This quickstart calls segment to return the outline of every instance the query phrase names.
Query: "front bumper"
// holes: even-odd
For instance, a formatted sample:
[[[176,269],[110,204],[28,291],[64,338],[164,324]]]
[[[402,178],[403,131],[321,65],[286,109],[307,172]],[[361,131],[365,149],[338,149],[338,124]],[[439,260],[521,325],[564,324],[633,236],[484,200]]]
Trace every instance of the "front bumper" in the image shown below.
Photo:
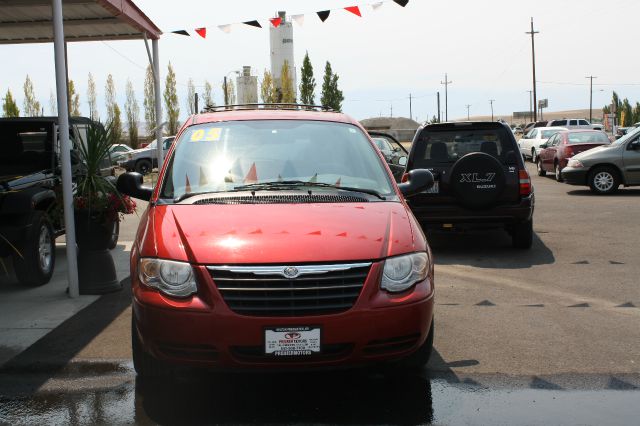
[[[171,299],[139,283],[132,272],[133,308],[138,334],[147,352],[165,362],[218,369],[288,368],[339,367],[350,367],[403,358],[417,350],[427,338],[433,315],[433,273],[408,291],[394,296],[379,290],[382,262],[373,264],[359,297],[351,309],[337,314],[291,317],[257,317],[240,315],[230,310],[204,267],[196,267],[199,286],[199,294],[182,301]],[[264,354],[265,329],[275,327],[296,327],[300,326],[321,327],[322,350],[320,354],[301,357],[273,357]]]
[[[585,168],[576,168],[566,167],[562,170],[561,175],[563,179],[567,184],[574,185],[580,185],[582,186],[587,185],[587,178],[588,170]]]
[[[530,196],[522,198],[518,204],[502,205],[483,210],[472,210],[453,204],[415,206],[410,205],[412,211],[418,221],[423,225],[437,224],[512,224],[526,221],[532,219],[535,203],[535,197],[533,193]]]

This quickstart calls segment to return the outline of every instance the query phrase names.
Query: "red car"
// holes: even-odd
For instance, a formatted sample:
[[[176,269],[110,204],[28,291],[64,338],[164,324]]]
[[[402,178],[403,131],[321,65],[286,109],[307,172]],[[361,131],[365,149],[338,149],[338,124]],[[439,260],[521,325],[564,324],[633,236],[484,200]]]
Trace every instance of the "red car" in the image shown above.
[[[119,176],[118,187],[122,192],[150,202],[141,219],[130,260],[133,298],[132,339],[134,366],[139,375],[160,375],[168,364],[177,364],[224,369],[352,366],[390,361],[414,367],[426,365],[433,343],[434,276],[432,254],[422,231],[404,199],[432,186],[434,177],[426,170],[411,171],[408,183],[396,184],[384,158],[360,124],[344,114],[317,110],[231,109],[222,107],[220,111],[193,116],[186,121],[169,152],[154,190],[143,187],[141,174],[129,173]]]
[[[566,131],[561,131],[549,138],[547,142],[543,145],[536,162],[539,176],[545,176],[547,172],[553,172],[558,183],[562,181],[561,172],[564,167],[566,167],[570,158],[577,154],[602,145],[606,145],[611,143],[607,135],[603,131],[595,130],[568,130]]]

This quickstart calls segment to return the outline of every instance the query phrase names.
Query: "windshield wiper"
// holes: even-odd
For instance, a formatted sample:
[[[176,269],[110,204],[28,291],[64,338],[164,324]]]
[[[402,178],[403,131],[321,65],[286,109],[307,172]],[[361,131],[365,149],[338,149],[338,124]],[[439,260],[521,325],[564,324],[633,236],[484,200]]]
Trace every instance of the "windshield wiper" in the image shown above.
[[[364,193],[367,194],[372,195],[382,200],[386,200],[386,197],[376,191],[371,189],[350,187],[340,186],[326,183],[295,180],[285,180],[281,181],[276,181],[256,183],[237,186],[231,191],[242,191],[271,190],[288,189],[292,187],[313,187],[330,188],[347,191]]]

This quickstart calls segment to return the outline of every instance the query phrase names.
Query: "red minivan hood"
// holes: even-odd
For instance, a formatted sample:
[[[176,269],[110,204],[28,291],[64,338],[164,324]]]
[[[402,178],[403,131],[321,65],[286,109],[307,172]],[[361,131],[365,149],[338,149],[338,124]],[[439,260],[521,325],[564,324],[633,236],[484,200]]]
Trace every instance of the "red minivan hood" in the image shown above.
[[[140,255],[187,261],[198,264],[283,264],[313,262],[372,260],[409,252],[416,251],[411,219],[404,204],[400,202],[370,202],[366,203],[272,204],[268,205],[176,205],[152,207],[145,231],[141,236]]]

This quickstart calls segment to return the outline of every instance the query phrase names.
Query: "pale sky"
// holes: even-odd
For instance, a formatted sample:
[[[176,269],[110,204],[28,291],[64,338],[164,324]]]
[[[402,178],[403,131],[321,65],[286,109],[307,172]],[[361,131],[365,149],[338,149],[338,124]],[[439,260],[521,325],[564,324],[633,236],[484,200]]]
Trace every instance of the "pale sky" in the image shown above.
[[[594,75],[594,110],[610,102],[612,89],[633,103],[640,100],[640,58],[635,52],[639,31],[640,2],[636,0],[610,0],[606,2],[590,0],[487,1],[467,0],[431,1],[411,0],[405,8],[389,2],[375,12],[368,5],[374,1],[301,0],[182,0],[178,3],[158,0],[133,0],[165,33],[160,41],[161,73],[164,80],[169,59],[177,74],[182,120],[186,117],[186,84],[190,77],[201,87],[207,79],[213,84],[215,101],[222,103],[221,82],[225,74],[249,64],[260,76],[269,66],[269,34],[266,20],[282,9],[291,14],[306,13],[304,26],[294,25],[295,62],[299,72],[305,52],[309,52],[318,86],[316,93],[318,103],[325,61],[330,61],[346,98],[342,109],[357,119],[389,114],[393,105],[393,116],[409,116],[409,93],[413,94],[413,117],[423,121],[437,113],[435,92],[440,91],[444,111],[444,73],[454,82],[449,86],[449,119],[466,117],[468,103],[472,115],[490,114],[489,100],[493,98],[496,115],[528,110],[531,85],[531,39],[525,32],[529,30],[531,16],[539,33],[536,38],[538,98],[549,98],[549,111],[589,108],[589,88],[586,76]],[[135,85],[143,121],[142,94],[147,55],[142,41],[69,43],[69,74],[80,94],[82,113],[88,114],[86,91],[88,73],[92,72],[97,83],[100,108],[104,112],[104,86],[108,73],[113,74],[120,104],[124,103],[127,78]],[[53,44],[0,46],[4,62],[0,76],[0,94],[10,88],[22,110],[23,84],[27,72],[34,81],[37,96],[49,115],[49,95],[54,89]],[[334,11],[325,23],[320,22],[314,11],[360,5],[364,16],[360,18],[345,11]],[[259,19],[264,29],[237,25],[226,35],[217,25]],[[207,40],[195,35],[193,27],[209,26]],[[192,38],[168,33],[179,28],[192,32]]]

